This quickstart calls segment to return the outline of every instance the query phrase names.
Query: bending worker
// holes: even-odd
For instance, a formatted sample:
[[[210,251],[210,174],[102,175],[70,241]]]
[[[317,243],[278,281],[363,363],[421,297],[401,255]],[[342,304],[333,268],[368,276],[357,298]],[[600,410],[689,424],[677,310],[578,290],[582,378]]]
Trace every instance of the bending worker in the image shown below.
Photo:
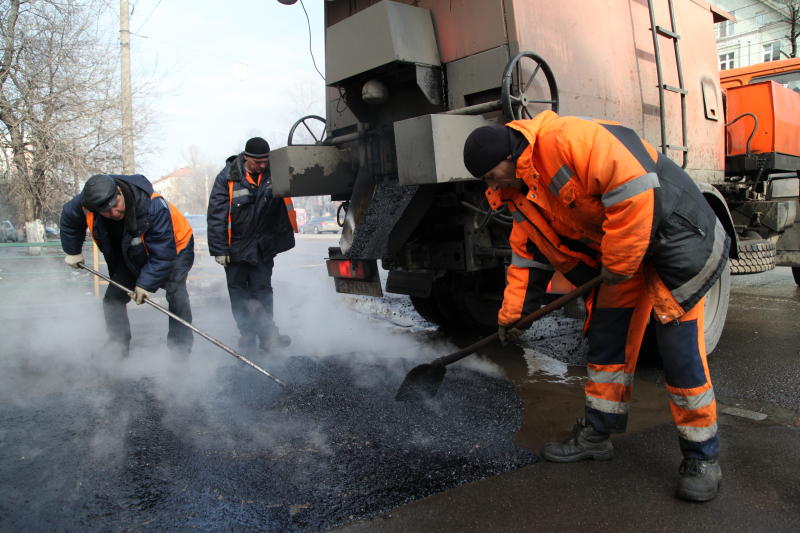
[[[104,256],[111,279],[126,287],[134,288],[133,299],[139,305],[159,288],[164,288],[170,312],[191,323],[192,316],[186,282],[194,260],[194,243],[191,227],[183,215],[172,205],[154,191],[151,183],[143,175],[94,175],[87,180],[82,191],[63,206],[60,222],[62,247],[67,255],[64,261],[75,269],[83,262],[82,248],[87,228]],[[128,355],[131,335],[126,305],[132,298],[129,294],[110,283],[103,298],[103,310],[111,348],[118,350],[123,357]],[[192,331],[170,317],[167,344],[171,350],[189,354],[193,341]]]
[[[589,348],[585,414],[564,442],[546,444],[540,454],[553,462],[570,462],[587,459],[606,460],[614,457],[610,434],[624,432],[638,354],[647,322],[653,319],[663,363],[672,416],[677,427],[683,460],[680,466],[677,497],[702,502],[716,497],[721,476],[715,399],[707,364],[703,334],[703,296],[726,268],[730,240],[693,180],[681,169],[631,130],[614,123],[574,117],[561,117],[549,110],[531,119],[478,128],[470,134],[463,148],[466,169],[487,184],[486,196],[494,209],[507,205],[514,218],[510,239],[512,252],[503,303],[498,318],[500,339],[521,334],[509,326],[538,307],[554,268],[575,285],[582,285],[600,272],[604,283],[587,299]]]
[[[291,341],[288,336],[280,334],[273,320],[273,293],[271,281],[275,255],[295,247],[294,233],[297,229],[291,199],[273,196],[269,167],[270,146],[262,137],[248,139],[243,153],[229,157],[224,168],[217,176],[210,195],[207,213],[207,233],[209,252],[220,265],[224,266],[232,313],[240,333],[238,347],[244,350],[253,349],[258,341],[260,348],[267,351],[276,346],[287,347]]]

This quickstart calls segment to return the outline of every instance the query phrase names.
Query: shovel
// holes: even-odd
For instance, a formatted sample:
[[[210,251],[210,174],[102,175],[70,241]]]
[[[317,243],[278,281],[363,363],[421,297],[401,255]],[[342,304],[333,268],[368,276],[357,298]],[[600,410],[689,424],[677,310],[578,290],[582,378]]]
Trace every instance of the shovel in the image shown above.
[[[227,352],[231,355],[269,378],[282,387],[286,388],[286,383],[282,381],[273,375],[234,350],[213,337],[201,331],[187,321],[179,317],[162,306],[146,298],[144,302],[150,305],[193,331]],[[82,263],[78,263],[79,266],[124,291],[132,296],[134,292],[106,276]]]
[[[444,378],[446,371],[446,366],[462,359],[495,341],[499,337],[497,332],[454,353],[437,358],[430,363],[420,365],[413,368],[406,376],[395,397],[396,401],[422,400],[435,396]],[[601,284],[602,280],[599,276],[524,317],[510,327],[515,328],[527,327],[536,320],[559,308]]]

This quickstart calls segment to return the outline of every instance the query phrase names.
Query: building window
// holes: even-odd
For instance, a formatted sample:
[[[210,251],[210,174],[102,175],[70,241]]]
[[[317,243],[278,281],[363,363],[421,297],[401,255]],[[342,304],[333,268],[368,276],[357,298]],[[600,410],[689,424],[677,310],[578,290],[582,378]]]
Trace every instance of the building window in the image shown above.
[[[735,31],[735,22],[728,20],[726,20],[719,23],[718,26],[719,38],[729,37],[733,35]]]
[[[730,52],[728,53],[720,54],[719,57],[720,64],[719,65],[720,70],[726,70],[730,69],[735,68],[735,52]]]
[[[755,15],[755,20],[756,24],[759,28],[765,26],[766,24],[766,14],[763,13]]]
[[[763,45],[763,52],[764,50],[763,59],[764,62],[774,61],[780,59],[780,41],[774,41],[774,42]]]

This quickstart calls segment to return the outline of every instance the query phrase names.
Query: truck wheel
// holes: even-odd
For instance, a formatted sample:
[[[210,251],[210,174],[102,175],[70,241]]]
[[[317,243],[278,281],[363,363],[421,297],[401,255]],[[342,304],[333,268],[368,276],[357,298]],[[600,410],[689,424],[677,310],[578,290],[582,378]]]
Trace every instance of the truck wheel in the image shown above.
[[[434,282],[430,298],[411,297],[412,303],[419,314],[425,319],[435,323],[446,333],[453,334],[486,335],[497,330],[497,314],[501,303],[504,284],[504,270],[501,268],[492,270],[470,273],[451,272]]]
[[[797,285],[800,285],[800,267],[792,267],[792,273],[795,281]]]
[[[762,239],[752,239],[739,242],[738,249],[739,259],[730,259],[731,273],[735,275],[757,273],[771,270],[775,267],[776,253],[776,247],[774,243],[768,240]]]
[[[704,330],[706,353],[709,354],[715,349],[721,336],[727,315],[730,299],[731,277],[731,272],[729,268],[725,268],[717,281],[711,288],[705,296],[704,326]]]
[[[444,316],[438,307],[437,300],[433,297],[426,297],[410,296],[411,303],[419,315],[426,320],[440,326],[446,321]]]

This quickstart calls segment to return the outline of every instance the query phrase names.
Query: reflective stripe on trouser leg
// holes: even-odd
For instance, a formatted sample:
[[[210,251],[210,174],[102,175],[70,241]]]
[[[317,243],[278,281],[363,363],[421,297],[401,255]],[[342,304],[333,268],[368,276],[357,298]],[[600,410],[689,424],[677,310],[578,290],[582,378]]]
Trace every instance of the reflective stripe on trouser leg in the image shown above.
[[[652,306],[646,292],[641,269],[630,279],[613,286],[602,285],[597,292],[589,328],[588,380],[585,387],[587,421],[597,430],[606,433],[624,432],[627,423],[628,403],[631,396],[633,381],[639,350]]]
[[[701,299],[696,306],[675,322],[665,325],[655,321],[659,349],[663,362],[667,389],[670,399],[670,409],[679,434],[680,446],[685,457],[703,459],[716,458],[719,454],[719,441],[717,433],[717,421],[715,396],[709,373],[705,351],[703,313],[704,299]]]

